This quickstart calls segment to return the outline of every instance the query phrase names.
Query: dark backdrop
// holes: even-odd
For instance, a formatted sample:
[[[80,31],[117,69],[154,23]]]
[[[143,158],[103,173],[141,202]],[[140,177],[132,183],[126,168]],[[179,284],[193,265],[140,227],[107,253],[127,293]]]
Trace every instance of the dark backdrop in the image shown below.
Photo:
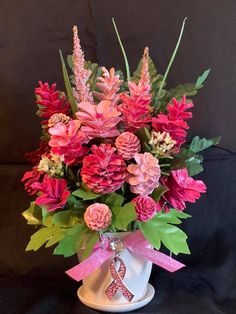
[[[58,1],[0,0],[0,124],[1,128],[0,181],[1,202],[0,235],[0,313],[98,313],[82,306],[76,298],[77,285],[65,276],[63,272],[77,262],[74,258],[67,259],[52,256],[50,250],[42,250],[36,253],[24,253],[24,248],[33,229],[26,225],[20,214],[27,207],[29,200],[20,182],[23,172],[29,168],[24,158],[24,152],[37,148],[40,131],[39,119],[34,115],[35,110],[33,90],[39,80],[58,83],[59,87],[64,89],[58,52],[60,47],[66,55],[72,52],[72,25],[78,25],[80,36],[86,57],[108,67],[124,68],[123,59],[112,27],[111,16],[115,16],[129,59],[131,70],[135,68],[145,46],[149,46],[151,55],[160,73],[164,72],[176,42],[183,18],[188,17],[185,33],[174,65],[168,79],[168,86],[171,87],[183,82],[194,82],[204,69],[211,67],[212,70],[205,87],[194,99],[194,118],[191,123],[190,137],[196,134],[207,137],[223,135],[221,148],[212,148],[206,155],[204,166],[206,171],[199,176],[208,185],[208,192],[195,206],[188,206],[188,211],[193,215],[193,219],[185,224],[185,229],[189,236],[189,244],[193,255],[177,257],[188,266],[175,274],[169,274],[154,266],[151,282],[156,287],[156,296],[150,305],[137,312],[142,313],[182,314],[203,313],[236,313],[236,257],[235,244],[236,240],[235,215],[236,207],[235,188],[236,184],[235,139],[235,101],[234,88],[236,77],[235,55],[236,47],[235,31],[236,27],[236,1],[232,0],[142,0]]]

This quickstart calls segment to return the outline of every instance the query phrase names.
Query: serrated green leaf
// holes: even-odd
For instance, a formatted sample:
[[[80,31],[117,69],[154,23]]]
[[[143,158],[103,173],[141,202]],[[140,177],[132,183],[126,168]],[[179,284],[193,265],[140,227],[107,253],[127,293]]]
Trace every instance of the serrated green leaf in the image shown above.
[[[186,165],[188,173],[189,176],[193,176],[198,174],[204,170],[201,164],[202,160],[203,162],[203,157],[200,155],[195,155],[186,160]]]
[[[87,230],[86,226],[84,224],[80,224],[78,225],[73,227],[69,229],[64,233],[63,237],[59,242],[53,253],[55,255],[63,255],[64,257],[68,257],[73,255],[77,253],[84,240],[85,234]]]
[[[186,84],[181,84],[176,87],[169,90],[168,91],[168,100],[169,102],[172,98],[176,98],[178,100],[182,98],[183,96],[184,95],[189,96],[193,96],[197,94],[199,88],[200,90],[201,86],[197,87],[196,86],[195,84],[188,83]]]
[[[197,136],[193,138],[189,148],[192,152],[197,153],[205,149],[210,147],[210,146],[219,144],[221,137],[211,138],[210,139],[202,138],[201,140],[199,136]]]
[[[85,246],[85,248],[83,252],[83,260],[87,258],[91,253],[96,243],[98,242],[99,238],[99,233],[94,231],[90,231],[86,234],[87,240]]]
[[[158,202],[163,194],[168,191],[168,188],[160,184],[157,188],[155,188],[151,195],[152,198],[157,202]]]
[[[205,70],[201,76],[199,76],[195,84],[196,88],[198,88],[204,83],[208,76],[210,72],[210,68],[206,70]]]
[[[71,107],[73,114],[77,111],[77,104],[73,94],[73,92],[70,81],[67,70],[61,50],[59,50],[62,66],[63,76],[68,98],[71,105]]]
[[[111,209],[115,208],[119,208],[123,206],[122,205],[124,201],[124,197],[121,195],[116,193],[112,193],[108,195],[103,198],[103,202]]]
[[[35,204],[35,202],[31,202],[30,205],[30,207],[22,213],[22,216],[27,220],[27,224],[32,225],[41,225],[42,223],[42,211],[40,207]]]
[[[52,218],[52,223],[60,227],[71,227],[77,225],[81,221],[82,217],[77,210],[63,210],[65,211],[61,211],[54,214]]]
[[[102,196],[102,194],[94,193],[91,191],[87,191],[83,189],[82,190],[81,188],[77,190],[72,193],[72,195],[76,196],[84,200],[84,201],[88,200],[92,200]]]
[[[118,208],[118,207],[112,209],[113,213],[114,217],[113,216],[112,226],[117,229],[120,230],[127,230],[127,226],[133,221],[136,219],[135,205],[131,202],[128,203],[127,203],[122,207]]]
[[[171,207],[170,212],[176,216],[177,217],[183,219],[187,219],[192,217],[192,216],[182,211],[177,210],[173,208],[172,209]]]

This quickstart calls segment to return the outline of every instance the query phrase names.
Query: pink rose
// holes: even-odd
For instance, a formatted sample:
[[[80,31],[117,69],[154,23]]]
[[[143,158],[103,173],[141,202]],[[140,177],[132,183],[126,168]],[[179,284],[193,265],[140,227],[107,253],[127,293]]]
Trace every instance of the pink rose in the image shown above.
[[[135,204],[135,208],[136,212],[137,220],[142,221],[146,221],[152,219],[156,212],[156,204],[154,200],[151,197],[147,196],[139,196],[132,200]]]
[[[111,221],[112,214],[108,206],[104,204],[99,203],[95,203],[87,207],[84,217],[85,221],[89,229],[97,231],[99,231],[106,228],[110,225]]]

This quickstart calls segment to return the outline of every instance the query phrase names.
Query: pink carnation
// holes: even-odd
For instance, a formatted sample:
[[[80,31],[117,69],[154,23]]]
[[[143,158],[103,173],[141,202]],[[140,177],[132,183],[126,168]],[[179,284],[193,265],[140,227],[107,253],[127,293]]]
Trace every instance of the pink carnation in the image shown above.
[[[87,207],[87,208],[84,215],[84,219],[88,228],[92,230],[99,231],[106,228],[110,225],[111,221],[112,215],[111,211],[107,205],[99,203],[95,203]]]
[[[206,193],[206,187],[204,183],[200,180],[195,180],[188,176],[187,168],[183,168],[185,169],[172,170],[170,176],[162,178],[160,182],[169,189],[166,193],[164,193],[161,200],[158,204],[159,210],[163,206],[166,201],[174,208],[180,210],[185,210],[186,206],[185,202],[193,203],[200,198],[200,193]],[[167,209],[167,207],[164,208]]]
[[[81,129],[89,138],[101,137],[103,138],[110,137],[114,137],[120,134],[117,128],[117,125],[120,120],[120,112],[112,105],[110,101],[104,100],[97,104],[92,104],[88,102],[83,102],[77,105],[79,110],[76,115],[83,125]]]
[[[167,105],[167,109],[168,113],[164,114],[161,113],[156,116],[152,118],[152,125],[154,130],[158,132],[168,132],[172,139],[176,141],[175,152],[179,151],[181,145],[186,141],[187,132],[185,131],[189,128],[187,123],[183,120],[192,118],[192,112],[186,112],[187,109],[193,107],[193,103],[186,103],[186,98],[184,95],[182,99],[179,103],[174,97],[171,103]]]
[[[139,196],[131,201],[135,203],[135,207],[137,220],[142,221],[146,221],[152,219],[156,212],[156,204],[154,200],[151,197],[147,196]]]
[[[23,182],[25,186],[25,190],[30,194],[32,195],[36,193],[37,191],[33,186],[33,185],[35,182],[37,183],[41,181],[43,177],[44,173],[42,171],[38,171],[36,166],[30,171],[26,171],[22,179],[21,178],[21,182]]]
[[[128,160],[134,157],[134,155],[140,151],[141,149],[141,145],[139,140],[137,136],[132,133],[128,132],[124,132],[118,136],[115,142],[115,145],[117,149],[119,154],[126,160]]]
[[[65,204],[70,194],[70,192],[66,190],[67,188],[67,184],[66,180],[62,179],[52,178],[47,175],[45,175],[42,183],[36,182],[33,184],[33,188],[38,191],[42,192],[42,194],[38,197],[36,199],[35,203],[38,205],[43,206],[47,206],[47,210],[50,211],[54,211],[59,208],[62,208]]]
[[[88,140],[84,133],[80,130],[81,122],[77,120],[70,120],[67,124],[63,123],[58,123],[54,126],[49,129],[49,133],[51,137],[49,144],[52,148],[52,153],[59,155],[64,156],[64,162],[69,165],[76,164],[80,162],[82,157],[88,152],[88,148],[82,144],[88,143]]]

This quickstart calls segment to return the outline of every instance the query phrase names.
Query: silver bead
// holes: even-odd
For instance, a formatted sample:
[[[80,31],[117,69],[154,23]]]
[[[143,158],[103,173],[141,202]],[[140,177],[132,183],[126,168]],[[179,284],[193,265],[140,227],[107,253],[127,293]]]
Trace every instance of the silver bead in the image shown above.
[[[118,238],[114,238],[110,240],[109,246],[111,250],[116,252],[117,253],[121,252],[121,250],[122,252],[124,248],[124,244],[122,240]]]

